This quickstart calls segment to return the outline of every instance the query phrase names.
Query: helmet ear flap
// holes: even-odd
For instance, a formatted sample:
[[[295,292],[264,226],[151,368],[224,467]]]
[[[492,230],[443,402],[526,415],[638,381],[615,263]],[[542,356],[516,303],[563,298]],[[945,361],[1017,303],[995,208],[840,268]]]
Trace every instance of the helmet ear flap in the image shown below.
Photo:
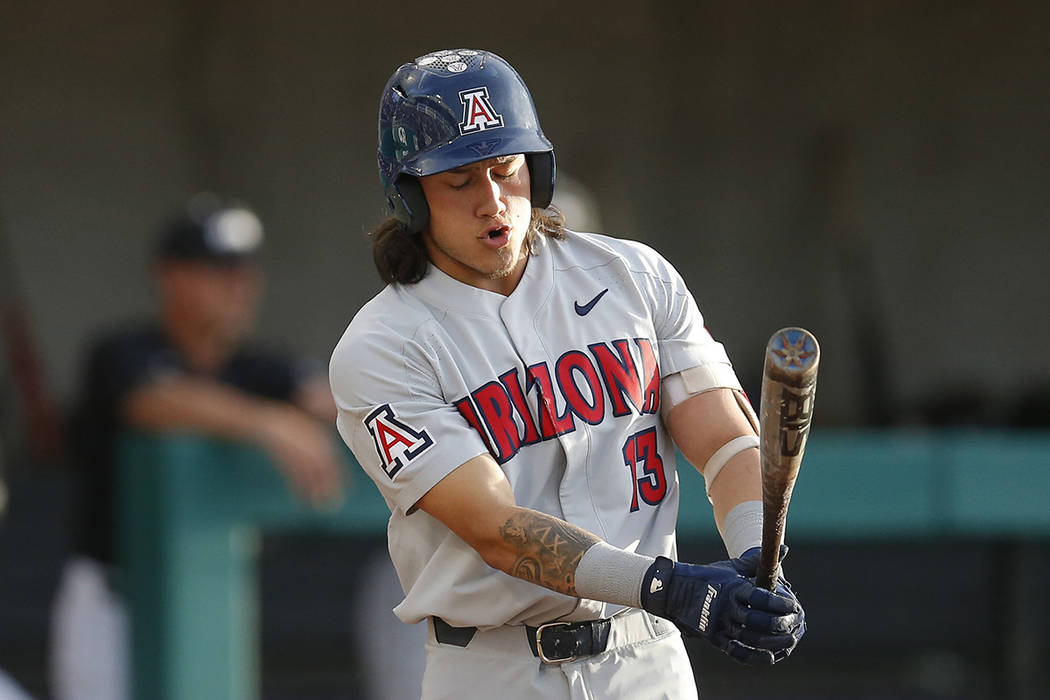
[[[403,224],[410,233],[420,233],[429,221],[429,209],[426,198],[417,178],[406,175],[400,175],[397,179],[388,189],[387,198],[396,219]]]
[[[526,161],[529,171],[531,185],[530,193],[532,207],[545,208],[552,202],[556,177],[556,165],[553,151],[525,154]]]

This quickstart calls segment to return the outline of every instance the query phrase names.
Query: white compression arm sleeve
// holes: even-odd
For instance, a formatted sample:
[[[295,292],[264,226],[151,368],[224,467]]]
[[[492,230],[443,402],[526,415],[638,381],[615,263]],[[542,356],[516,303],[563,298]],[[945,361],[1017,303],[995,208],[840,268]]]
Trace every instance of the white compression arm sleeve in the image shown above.
[[[763,506],[761,500],[752,500],[739,503],[729,511],[723,524],[722,532],[723,540],[730,557],[738,557],[750,548],[761,546],[763,522]]]
[[[637,608],[641,607],[641,588],[643,578],[656,558],[637,554],[620,549],[600,540],[590,547],[584,554],[577,566],[575,574],[575,588],[580,597]]]
[[[641,606],[641,588],[643,578],[656,558],[637,554],[621,549],[599,540],[586,551],[577,566],[575,573],[575,589],[580,597],[637,608]],[[742,502],[730,510],[723,525],[723,540],[731,557],[737,557],[752,547],[760,546],[763,518],[761,501],[756,500]]]

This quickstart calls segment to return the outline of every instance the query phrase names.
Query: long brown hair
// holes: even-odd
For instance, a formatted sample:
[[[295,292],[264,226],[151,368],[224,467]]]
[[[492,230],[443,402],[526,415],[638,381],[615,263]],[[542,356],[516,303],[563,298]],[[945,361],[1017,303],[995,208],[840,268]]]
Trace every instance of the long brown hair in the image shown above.
[[[420,233],[411,233],[393,216],[381,223],[369,233],[372,244],[373,259],[380,278],[387,283],[413,284],[423,279],[427,271],[428,256]],[[525,245],[531,248],[538,236],[545,236],[551,239],[565,239],[565,221],[562,212],[555,206],[551,205],[545,209],[533,208],[529,229],[526,234]]]

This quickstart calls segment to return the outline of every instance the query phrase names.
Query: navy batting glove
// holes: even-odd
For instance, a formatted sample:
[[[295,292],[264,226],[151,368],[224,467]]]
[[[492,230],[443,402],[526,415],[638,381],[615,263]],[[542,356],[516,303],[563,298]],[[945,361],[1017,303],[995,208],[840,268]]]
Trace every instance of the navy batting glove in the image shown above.
[[[770,665],[788,657],[805,631],[804,611],[784,578],[778,579],[777,591],[771,592],[757,587],[754,582],[760,549],[753,548],[738,558],[706,565],[699,565],[677,562],[659,556],[643,579],[642,607],[653,614],[669,619],[686,635],[702,637],[740,663]]]
[[[789,656],[806,631],[805,615],[804,610],[791,585],[787,580],[781,566],[775,589],[775,595],[792,600],[798,608],[798,621],[788,630],[792,640],[781,640],[787,643],[781,648],[774,648],[779,644],[771,640],[755,639],[749,630],[744,630],[739,638],[745,645],[772,652],[772,659],[767,663],[775,663]],[[749,578],[754,582],[761,553],[761,547],[755,547],[743,553],[739,558],[730,560],[741,574]],[[788,552],[788,545],[781,545],[779,559],[782,564]]]

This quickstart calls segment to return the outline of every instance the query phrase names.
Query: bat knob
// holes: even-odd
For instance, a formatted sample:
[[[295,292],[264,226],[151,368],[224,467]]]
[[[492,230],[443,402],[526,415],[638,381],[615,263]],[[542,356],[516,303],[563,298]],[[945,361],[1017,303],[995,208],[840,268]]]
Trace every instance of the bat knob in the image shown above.
[[[784,373],[798,374],[802,373],[815,372],[819,361],[820,350],[816,339],[813,334],[804,329],[796,327],[788,327],[780,330],[773,334],[767,346],[767,360],[776,369]]]

